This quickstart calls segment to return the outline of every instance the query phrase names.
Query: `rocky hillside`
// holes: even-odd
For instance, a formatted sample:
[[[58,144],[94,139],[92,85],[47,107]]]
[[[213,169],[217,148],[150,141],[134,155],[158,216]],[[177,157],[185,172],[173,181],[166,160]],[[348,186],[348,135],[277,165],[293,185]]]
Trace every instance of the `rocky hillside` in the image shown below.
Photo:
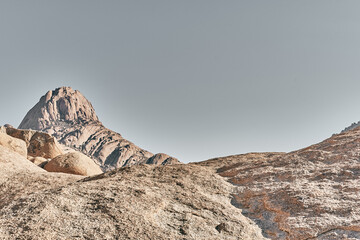
[[[217,239],[244,239],[305,240],[314,239],[325,240],[346,239],[351,240],[360,239],[360,128],[356,124],[320,143],[289,153],[252,153],[218,158],[191,164],[176,164],[177,160],[165,154],[153,154],[141,149],[125,139],[119,134],[105,128],[98,119],[92,106],[80,93],[69,88],[59,88],[46,94],[26,116],[19,127],[44,131],[20,130],[9,127],[0,129],[0,239]],[[93,157],[106,173],[102,173],[92,161],[79,153],[67,153],[56,140]],[[40,158],[46,159],[45,165],[37,164],[48,170],[62,173],[48,172],[32,163],[38,162]],[[88,177],[78,175],[93,175]]]
[[[148,158],[154,157],[154,154],[140,148],[129,141],[123,138],[120,134],[105,128],[98,118],[92,105],[80,92],[69,87],[62,87],[52,91],[47,92],[40,100],[27,114],[19,126],[20,129],[32,129],[46,132],[55,137],[60,143],[84,153],[92,158],[101,166],[103,170],[108,170],[120,167],[146,163],[161,165],[179,163],[177,159],[169,156],[162,161],[154,161]]]
[[[91,177],[85,177],[71,174],[47,172],[34,164],[10,147],[0,146],[0,239],[45,239],[161,239],[215,239],[245,239],[249,240],[258,239],[264,239],[258,226],[249,219],[243,216],[240,210],[231,205],[230,194],[233,190],[233,186],[209,169],[201,166],[179,164],[175,165],[157,166],[143,165],[122,168]]]
[[[360,239],[360,127],[335,135],[322,142],[300,150],[288,153],[254,153],[214,159],[200,163],[199,165],[211,167],[233,184],[237,186],[237,191],[233,199],[233,204],[243,210],[243,214],[254,220],[262,228],[264,236],[274,239],[291,239],[295,240],[316,239]]]

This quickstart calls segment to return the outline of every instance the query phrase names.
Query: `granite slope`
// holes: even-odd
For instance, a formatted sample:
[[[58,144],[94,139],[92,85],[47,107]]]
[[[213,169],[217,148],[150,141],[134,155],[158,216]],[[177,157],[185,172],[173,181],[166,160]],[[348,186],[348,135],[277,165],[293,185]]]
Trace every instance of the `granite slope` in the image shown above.
[[[198,164],[212,168],[237,187],[237,193],[233,195],[233,204],[243,210],[243,214],[254,220],[262,229],[264,236],[273,239],[291,239],[295,240],[316,239],[360,239],[360,127],[334,135],[330,138],[322,142],[300,150],[288,153],[253,153],[226,157],[209,160]]]
[[[0,146],[0,239],[143,239],[245,239],[249,240],[258,239],[263,239],[260,228],[251,220],[243,216],[240,210],[231,205],[230,197],[233,187],[222,178],[207,168],[193,165],[173,165],[161,166],[141,165],[122,168],[99,175],[86,178],[71,174],[46,172],[19,154]]]
[[[19,126],[20,129],[31,129],[43,131],[52,135],[61,143],[67,146],[82,152],[95,160],[101,167],[104,171],[126,166],[141,164],[146,164],[150,158],[155,155],[141,148],[131,142],[125,139],[120,134],[106,128],[99,120],[92,105],[80,92],[69,87],[62,87],[46,93],[34,107],[28,112]],[[177,159],[171,157],[171,161],[168,159],[162,162],[155,161],[159,165],[179,163]]]

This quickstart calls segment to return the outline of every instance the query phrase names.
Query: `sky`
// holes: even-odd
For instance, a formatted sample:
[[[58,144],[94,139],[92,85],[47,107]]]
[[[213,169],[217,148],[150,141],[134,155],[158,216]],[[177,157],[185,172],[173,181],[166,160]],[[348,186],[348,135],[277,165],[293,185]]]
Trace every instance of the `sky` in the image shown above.
[[[352,123],[360,120],[360,1],[339,0],[247,0],[150,0],[101,0],[0,0],[0,125],[8,123],[17,127],[27,112],[49,90],[62,86],[69,86],[80,91],[90,100],[103,124],[141,147],[154,153],[164,152],[184,162],[200,161],[215,157],[252,152],[277,151],[286,152],[302,148],[323,140],[340,131]]]

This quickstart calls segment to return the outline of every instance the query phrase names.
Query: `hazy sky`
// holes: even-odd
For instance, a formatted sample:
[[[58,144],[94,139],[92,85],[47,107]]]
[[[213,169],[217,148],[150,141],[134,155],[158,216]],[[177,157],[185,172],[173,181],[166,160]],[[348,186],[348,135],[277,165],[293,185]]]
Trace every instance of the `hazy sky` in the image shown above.
[[[30,108],[49,90],[65,85],[81,91],[91,102],[104,125],[151,152],[164,152],[179,158],[183,162],[203,160],[214,157],[256,151],[292,151],[320,141],[360,119],[360,1],[316,0],[271,0],[233,0],[161,0],[100,1],[80,0],[37,1],[33,0],[0,0],[0,50],[1,108],[0,125],[7,123],[17,126]]]

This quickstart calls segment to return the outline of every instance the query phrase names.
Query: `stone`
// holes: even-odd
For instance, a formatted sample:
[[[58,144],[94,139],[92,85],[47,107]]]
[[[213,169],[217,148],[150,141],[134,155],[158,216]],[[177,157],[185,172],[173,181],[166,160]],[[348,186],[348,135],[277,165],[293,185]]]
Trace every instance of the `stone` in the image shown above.
[[[27,148],[28,155],[34,157],[40,157],[47,158],[51,159],[62,154],[63,154],[62,147],[58,143],[56,139],[50,135],[46,133],[41,132],[32,130],[24,130],[12,128],[6,128],[7,134],[15,138],[21,139],[21,140],[25,141]]]
[[[34,107],[28,112],[19,126],[20,129],[33,129],[45,132],[55,137],[59,143],[81,152],[95,160],[98,165],[105,171],[121,167],[142,164],[153,161],[148,159],[155,155],[152,153],[140,148],[131,142],[125,139],[120,134],[106,128],[99,120],[92,105],[80,92],[69,87],[62,87],[46,93]],[[166,164],[178,163],[178,160],[171,158]]]
[[[163,153],[158,153],[151,157],[146,161],[146,164],[163,165],[176,164],[180,163],[179,160],[168,155]]]
[[[12,151],[17,153],[25,157],[27,156],[27,150],[26,143],[20,139],[14,138],[6,134],[7,133],[0,132],[0,145],[7,148]]]
[[[196,164],[211,168],[226,179],[237,188],[232,201],[233,205],[241,209],[244,215],[257,222],[265,237],[276,239],[302,240],[309,239],[360,239],[360,203],[359,199],[360,185],[360,127],[356,127],[334,135],[322,142],[290,153],[256,153],[237,155],[213,159]]]
[[[19,128],[24,129],[42,130],[52,125],[53,122],[64,122],[68,121],[75,122],[86,120],[98,121],[98,118],[91,104],[79,91],[75,91],[69,87],[62,87],[56,89],[53,91],[48,91],[45,96],[41,97],[39,102],[31,109],[20,124]]]
[[[30,157],[29,160],[36,165],[40,167],[44,167],[48,162],[48,160],[42,157]]]
[[[44,169],[50,172],[61,172],[66,173],[86,176],[90,176],[103,173],[99,166],[95,164],[93,160],[81,153],[77,152],[72,152],[62,155],[58,156],[48,162],[44,167]]]
[[[82,177],[74,175],[57,173],[50,173],[30,162],[25,156],[21,155],[10,149],[0,145],[0,211],[9,204],[13,203],[25,196],[31,195],[32,193],[59,187],[78,180],[82,178]],[[2,231],[6,225],[12,224],[8,222],[4,225],[0,226],[0,239],[17,239],[11,235],[4,237]],[[21,200],[20,200],[19,205],[13,210],[19,209]],[[5,221],[6,217],[2,216],[0,218]],[[20,230],[19,226],[13,226]],[[24,237],[19,237],[20,239]],[[22,141],[17,139],[15,140]]]
[[[242,215],[241,211],[231,204],[231,193],[234,187],[208,168],[187,164],[161,166],[145,165],[126,167],[95,176],[80,179],[69,184],[65,181],[62,187],[47,188],[23,195],[20,199],[16,199],[0,208],[0,239],[22,239],[25,233],[27,239],[156,239],[163,240],[167,239],[232,240],[264,240],[259,227],[252,221]]]

